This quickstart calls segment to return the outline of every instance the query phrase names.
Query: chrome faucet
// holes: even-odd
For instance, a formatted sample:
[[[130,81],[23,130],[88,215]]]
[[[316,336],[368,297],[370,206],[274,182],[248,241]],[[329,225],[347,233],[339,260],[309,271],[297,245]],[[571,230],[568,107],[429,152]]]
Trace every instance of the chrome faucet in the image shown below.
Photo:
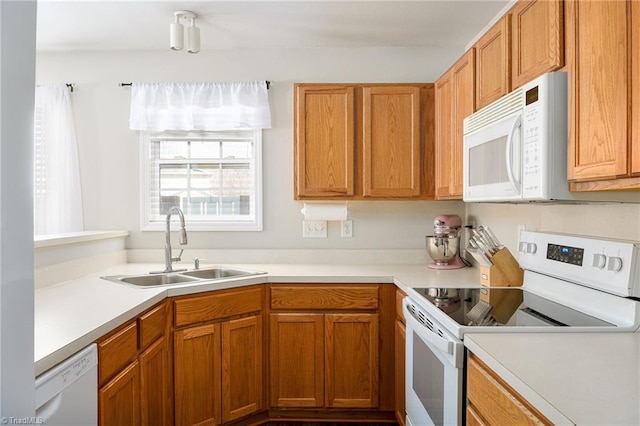
[[[178,257],[172,257],[171,238],[170,234],[171,228],[170,223],[172,214],[174,213],[178,214],[181,226],[179,242],[182,245],[187,244],[187,235],[184,216],[182,211],[178,206],[173,206],[168,211],[166,217],[166,230],[165,253],[165,269],[163,273],[180,271],[172,269],[172,263],[175,262],[180,261],[183,250],[182,248]],[[186,270],[185,268],[180,270]]]

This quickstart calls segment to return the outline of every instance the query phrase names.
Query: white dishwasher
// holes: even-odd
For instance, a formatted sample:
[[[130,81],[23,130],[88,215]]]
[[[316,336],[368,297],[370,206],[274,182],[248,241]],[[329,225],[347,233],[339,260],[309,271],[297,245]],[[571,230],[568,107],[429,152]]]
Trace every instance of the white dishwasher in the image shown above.
[[[66,426],[90,426],[97,425],[97,344],[92,344],[36,378],[35,384],[36,390],[36,416],[38,424]]]

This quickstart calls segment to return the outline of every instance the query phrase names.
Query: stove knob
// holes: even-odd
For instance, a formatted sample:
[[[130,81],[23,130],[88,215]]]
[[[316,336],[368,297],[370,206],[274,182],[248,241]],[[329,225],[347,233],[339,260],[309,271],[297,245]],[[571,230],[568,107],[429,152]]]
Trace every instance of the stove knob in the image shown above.
[[[610,257],[608,263],[608,269],[615,272],[619,272],[622,268],[623,265],[622,258],[618,257]]]
[[[606,255],[602,254],[594,254],[593,257],[592,266],[597,268],[602,269],[605,267],[607,258]]]
[[[534,243],[528,243],[527,246],[527,253],[534,254],[536,253],[537,249],[537,245]]]
[[[527,251],[527,247],[528,243],[524,241],[520,241],[519,244],[518,251],[524,253],[528,252]]]

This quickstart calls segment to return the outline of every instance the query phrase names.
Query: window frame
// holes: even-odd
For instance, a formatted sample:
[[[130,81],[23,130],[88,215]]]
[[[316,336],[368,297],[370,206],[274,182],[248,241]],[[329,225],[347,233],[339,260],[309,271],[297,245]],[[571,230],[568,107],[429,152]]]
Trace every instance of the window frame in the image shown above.
[[[262,130],[232,130],[228,131],[182,132],[140,132],[140,162],[141,166],[140,177],[140,231],[166,231],[166,220],[151,221],[151,191],[150,174],[151,162],[149,154],[152,141],[161,140],[191,139],[195,141],[206,139],[222,138],[226,140],[239,139],[246,139],[248,133],[253,139],[253,162],[254,166],[253,175],[255,186],[255,218],[251,220],[199,220],[187,219],[186,227],[188,232],[193,231],[227,231],[254,232],[263,230],[263,193],[262,188],[263,184],[262,165]]]

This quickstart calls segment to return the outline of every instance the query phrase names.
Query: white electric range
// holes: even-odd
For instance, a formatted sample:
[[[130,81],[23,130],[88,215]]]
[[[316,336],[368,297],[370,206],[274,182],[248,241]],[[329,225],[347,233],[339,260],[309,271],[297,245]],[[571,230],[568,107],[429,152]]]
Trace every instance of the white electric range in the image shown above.
[[[637,332],[640,326],[640,242],[607,239],[560,234],[522,231],[518,247],[518,261],[525,271],[523,287],[445,288],[409,288],[402,307],[406,318],[406,408],[408,425],[462,425],[465,420],[465,352],[462,340],[466,332]]]

